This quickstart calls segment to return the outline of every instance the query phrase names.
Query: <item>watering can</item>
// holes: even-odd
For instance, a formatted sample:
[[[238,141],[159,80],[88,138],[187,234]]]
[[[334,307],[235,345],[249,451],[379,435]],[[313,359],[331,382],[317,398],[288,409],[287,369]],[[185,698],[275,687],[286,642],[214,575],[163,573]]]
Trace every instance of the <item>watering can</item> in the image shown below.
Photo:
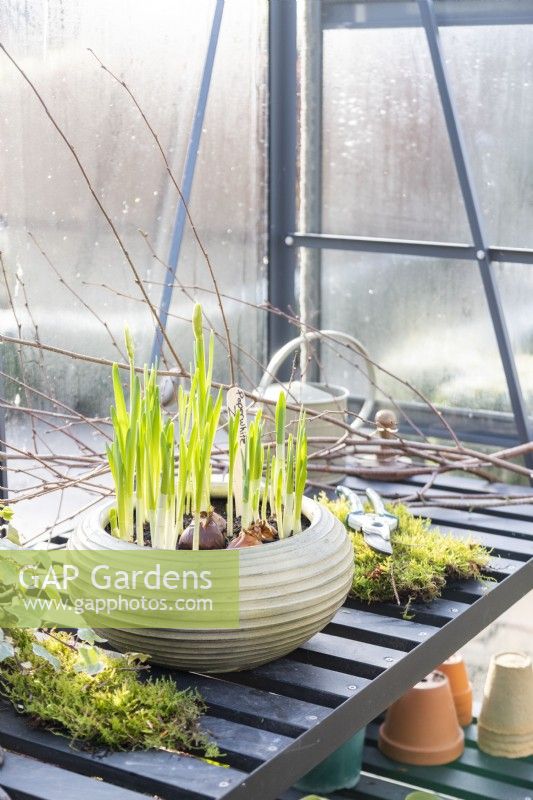
[[[308,437],[332,437],[339,438],[342,434],[342,430],[333,420],[348,422],[348,406],[349,390],[343,386],[314,382],[291,381],[290,384],[273,382],[279,369],[289,356],[306,342],[325,338],[346,344],[363,358],[369,383],[367,395],[356,417],[350,426],[354,431],[362,425],[371,412],[375,398],[375,379],[373,366],[363,345],[350,335],[343,332],[332,330],[309,331],[287,343],[273,355],[255,392],[258,402],[262,399],[275,403],[280,393],[285,392],[288,404],[301,405],[312,414],[308,416],[306,425]],[[343,477],[342,472],[313,472],[308,477],[322,483],[339,482]],[[288,408],[286,417],[287,423],[287,431],[295,434],[299,412]],[[309,454],[316,453],[331,445],[310,442],[308,450]],[[311,459],[310,464],[323,464],[338,465],[341,460],[336,458],[334,462],[317,459]],[[270,405],[270,415],[265,412],[267,432],[273,430],[273,425],[267,421],[273,410]],[[330,417],[315,417],[316,412]]]

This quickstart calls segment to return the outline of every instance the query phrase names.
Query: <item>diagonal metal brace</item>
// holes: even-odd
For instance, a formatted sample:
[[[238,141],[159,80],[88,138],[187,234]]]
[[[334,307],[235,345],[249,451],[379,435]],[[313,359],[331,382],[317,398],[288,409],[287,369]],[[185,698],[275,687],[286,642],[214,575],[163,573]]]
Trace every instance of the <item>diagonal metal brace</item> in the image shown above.
[[[479,204],[474,188],[471,170],[468,161],[464,142],[450,88],[450,84],[443,56],[439,32],[433,0],[418,0],[419,9],[428,44],[453,156],[467,216],[476,252],[476,256],[504,371],[519,439],[524,443],[533,440],[533,433],[519,379],[509,334],[505,319],[500,295],[494,274],[491,268],[491,259]],[[527,454],[524,459],[528,467],[533,470],[533,454]]]

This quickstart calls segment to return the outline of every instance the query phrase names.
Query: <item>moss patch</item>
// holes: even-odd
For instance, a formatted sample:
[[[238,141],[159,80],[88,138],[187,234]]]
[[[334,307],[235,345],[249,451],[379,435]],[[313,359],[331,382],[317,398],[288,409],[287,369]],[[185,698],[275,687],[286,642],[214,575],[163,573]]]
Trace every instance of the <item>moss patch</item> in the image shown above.
[[[64,633],[53,634],[57,639],[46,637],[38,641],[38,649],[44,647],[56,665],[33,653],[37,639],[31,631],[12,628],[8,633],[15,650],[15,656],[7,658],[0,663],[0,693],[11,701],[17,711],[29,715],[35,722],[54,732],[68,737],[72,744],[94,748],[101,747],[111,750],[160,749],[195,753],[216,758],[218,751],[198,722],[205,708],[198,694],[189,690],[179,691],[171,680],[166,678],[139,680],[139,659],[132,655],[115,658],[102,651],[97,652],[102,670],[93,675],[75,669],[80,660],[74,638]]]
[[[405,506],[388,504],[387,509],[399,517],[398,528],[392,533],[393,555],[389,557],[375,552],[365,544],[362,533],[357,533],[347,529],[354,547],[355,570],[351,595],[367,603],[395,601],[394,584],[401,602],[423,601],[428,602],[440,596],[448,579],[480,579],[482,569],[489,562],[490,554],[488,550],[473,540],[459,540],[449,535],[444,535],[436,529],[430,530],[431,521],[413,516]],[[344,499],[330,501],[324,493],[317,500],[327,507],[344,523],[349,511],[348,502]]]

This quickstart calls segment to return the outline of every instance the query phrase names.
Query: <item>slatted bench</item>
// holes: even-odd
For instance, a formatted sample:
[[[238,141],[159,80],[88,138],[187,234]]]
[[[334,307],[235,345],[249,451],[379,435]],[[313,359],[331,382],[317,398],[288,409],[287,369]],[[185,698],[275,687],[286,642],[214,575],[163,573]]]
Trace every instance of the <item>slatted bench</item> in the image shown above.
[[[205,723],[220,746],[225,767],[181,755],[159,752],[95,754],[72,750],[65,739],[34,728],[5,705],[0,710],[0,743],[10,751],[0,772],[0,782],[14,799],[69,800],[77,799],[128,800],[149,796],[172,800],[297,800],[303,794],[287,788],[380,713],[388,705],[533,588],[533,493],[531,505],[493,507],[483,512],[456,511],[428,506],[419,512],[430,517],[442,528],[461,538],[471,531],[494,551],[488,573],[495,581],[487,586],[468,580],[447,586],[442,598],[428,605],[416,604],[410,609],[414,619],[402,619],[402,610],[392,603],[366,606],[349,599],[327,628],[289,656],[251,671],[212,677],[160,670],[154,672],[171,675],[179,687],[196,686],[209,705]],[[505,800],[522,800],[533,795],[513,779],[498,780],[498,766],[484,777],[477,766],[485,759],[470,748],[465,756],[473,759],[472,770],[466,765],[443,768],[435,779],[420,775],[420,785],[447,786],[451,795],[500,799],[506,782]],[[363,776],[356,790],[337,797],[397,799],[407,794],[385,778],[401,779],[407,773],[384,759],[375,749],[375,728],[371,726],[365,756],[365,770],[379,772],[382,777]],[[494,485],[446,477],[436,483],[432,493],[494,490]],[[383,494],[392,497],[417,483],[415,479],[404,484],[374,484]],[[457,773],[471,794],[460,794],[452,776]],[[476,795],[474,776],[485,789]],[[363,483],[351,480],[350,485],[361,488]]]
[[[477,749],[477,732],[475,723],[465,729],[465,752],[461,758],[449,765],[438,767],[415,767],[397,764],[382,755],[377,747],[378,723],[373,723],[368,727],[364,755],[364,769],[368,773],[357,788],[357,792],[345,795],[360,800],[367,797],[400,800],[409,792],[405,787],[397,784],[391,790],[390,783],[386,783],[387,793],[382,790],[386,779],[467,800],[526,800],[533,797],[533,758],[512,760],[492,757]],[[369,792],[371,787],[382,793]]]

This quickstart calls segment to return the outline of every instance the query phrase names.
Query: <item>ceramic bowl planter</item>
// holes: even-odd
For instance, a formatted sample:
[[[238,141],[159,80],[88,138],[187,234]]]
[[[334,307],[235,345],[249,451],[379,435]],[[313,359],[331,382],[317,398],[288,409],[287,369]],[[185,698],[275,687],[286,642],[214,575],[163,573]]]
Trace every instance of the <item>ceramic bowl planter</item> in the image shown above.
[[[499,757],[518,758],[533,755],[533,671],[531,658],[524,653],[504,652],[492,657],[486,681],[482,708],[478,722],[478,744],[481,750],[491,755]]]
[[[459,723],[463,727],[470,725],[473,717],[472,712],[472,705],[473,699],[472,686],[469,680],[467,668],[461,654],[457,653],[452,656],[439,666],[438,670],[444,673],[448,678],[450,685]]]
[[[191,671],[214,673],[250,669],[288,654],[324,627],[343,603],[351,586],[353,571],[353,550],[343,525],[327,509],[304,496],[302,512],[311,524],[302,533],[259,547],[246,548],[240,551],[240,628],[232,630],[107,629],[104,633],[106,639],[120,651],[147,652],[155,663]],[[98,511],[84,517],[69,541],[68,548],[78,550],[137,549],[136,545],[114,537],[104,531],[114,500]],[[227,485],[212,483],[211,497],[226,497]]]
[[[443,673],[435,671],[417,684],[388,708],[385,721],[380,727],[378,744],[381,751],[393,760],[412,765],[441,765],[453,761],[464,752],[464,734],[458,723],[450,686],[447,678]]]

